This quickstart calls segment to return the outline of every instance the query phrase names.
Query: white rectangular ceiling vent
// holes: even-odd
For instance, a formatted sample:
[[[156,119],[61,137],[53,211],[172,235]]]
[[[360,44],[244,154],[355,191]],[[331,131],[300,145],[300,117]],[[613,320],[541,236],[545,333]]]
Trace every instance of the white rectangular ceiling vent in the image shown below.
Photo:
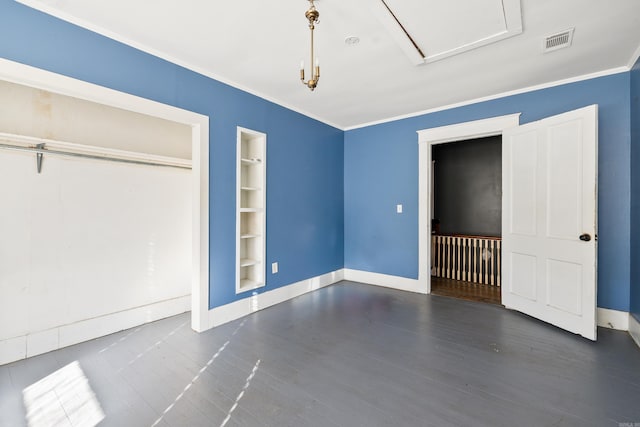
[[[543,52],[545,53],[553,51],[571,46],[574,32],[575,28],[572,28],[547,37],[546,36],[543,48]]]

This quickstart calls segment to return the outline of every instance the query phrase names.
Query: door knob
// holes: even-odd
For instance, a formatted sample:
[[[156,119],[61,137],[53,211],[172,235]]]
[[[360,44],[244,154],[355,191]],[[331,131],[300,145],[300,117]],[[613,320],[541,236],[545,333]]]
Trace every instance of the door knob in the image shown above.
[[[591,238],[590,234],[585,233],[581,235],[580,234],[579,238],[582,242],[583,241],[587,242],[591,240]]]

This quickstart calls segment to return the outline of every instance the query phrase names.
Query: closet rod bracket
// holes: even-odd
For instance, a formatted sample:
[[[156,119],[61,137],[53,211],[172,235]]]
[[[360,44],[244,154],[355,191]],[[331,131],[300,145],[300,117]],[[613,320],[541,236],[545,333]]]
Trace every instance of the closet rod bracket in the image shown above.
[[[43,156],[43,152],[40,151],[36,153],[37,169],[37,173],[40,174],[42,169]],[[40,150],[44,150],[45,146],[44,142],[36,145],[36,148]]]

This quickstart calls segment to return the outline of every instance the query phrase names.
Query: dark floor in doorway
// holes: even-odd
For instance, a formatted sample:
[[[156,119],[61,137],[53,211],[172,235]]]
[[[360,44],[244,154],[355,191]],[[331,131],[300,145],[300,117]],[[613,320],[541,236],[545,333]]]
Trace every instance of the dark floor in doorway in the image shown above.
[[[444,296],[474,301],[501,305],[501,288],[497,286],[493,286],[437,277],[431,276],[431,293],[435,295]]]

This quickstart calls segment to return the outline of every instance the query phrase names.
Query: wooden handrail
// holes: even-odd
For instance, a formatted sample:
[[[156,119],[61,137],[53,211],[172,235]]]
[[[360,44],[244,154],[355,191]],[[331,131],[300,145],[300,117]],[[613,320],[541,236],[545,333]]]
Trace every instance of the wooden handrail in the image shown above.
[[[464,238],[473,238],[477,239],[494,240],[502,240],[500,236],[493,236],[471,235],[458,234],[440,233],[432,233],[432,235],[437,236],[459,237]]]

